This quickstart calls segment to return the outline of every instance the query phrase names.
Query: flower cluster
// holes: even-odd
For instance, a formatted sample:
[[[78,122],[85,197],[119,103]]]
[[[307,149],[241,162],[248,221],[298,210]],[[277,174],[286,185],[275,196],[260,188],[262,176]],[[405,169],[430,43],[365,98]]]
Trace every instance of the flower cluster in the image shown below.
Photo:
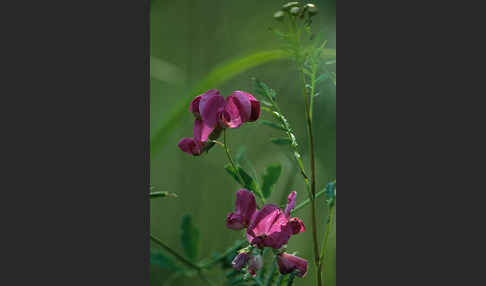
[[[208,140],[214,140],[218,138],[224,128],[239,128],[243,123],[255,121],[259,118],[260,112],[260,104],[258,100],[249,93],[241,91],[235,91],[225,99],[218,90],[212,89],[203,94],[196,97],[190,104],[189,109],[195,117],[193,138],[184,138],[179,141],[178,145],[181,150],[189,154],[196,156],[200,155],[206,148]]]
[[[296,203],[296,192],[291,192],[288,198],[288,202],[284,212],[273,204],[267,204],[258,210],[255,197],[249,190],[241,189],[236,193],[235,212],[227,214],[226,223],[227,227],[234,230],[240,230],[246,228],[246,232],[247,238],[252,247],[260,248],[269,247],[278,250],[287,243],[291,236],[305,231],[305,227],[302,221],[295,217],[290,219],[290,214]],[[297,275],[301,277],[305,275],[307,271],[307,260],[282,252],[277,255],[277,260],[280,272],[284,274],[297,270]],[[260,255],[251,256],[249,251],[244,250],[235,257],[233,263],[233,267],[238,271],[247,264],[250,274],[255,275],[256,271],[261,268],[262,263]]]

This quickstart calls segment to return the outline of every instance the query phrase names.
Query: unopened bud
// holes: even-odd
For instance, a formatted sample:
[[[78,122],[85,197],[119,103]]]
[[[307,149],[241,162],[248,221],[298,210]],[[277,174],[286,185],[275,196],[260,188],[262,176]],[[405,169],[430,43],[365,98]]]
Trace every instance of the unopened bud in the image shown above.
[[[289,2],[285,4],[282,7],[283,10],[285,11],[289,11],[291,8],[299,5],[299,2]]]
[[[242,252],[237,255],[232,262],[232,263],[233,268],[237,271],[240,271],[247,263],[250,258],[250,255],[247,253],[246,252]]]
[[[298,7],[293,7],[290,9],[290,13],[293,15],[298,15],[300,10],[300,8]]]
[[[279,10],[280,11],[275,12],[273,16],[276,20],[281,21],[283,20],[284,16],[285,15],[283,11]]]
[[[310,16],[312,16],[318,13],[318,9],[317,8],[314,4],[309,3],[307,4],[306,5],[306,6]]]

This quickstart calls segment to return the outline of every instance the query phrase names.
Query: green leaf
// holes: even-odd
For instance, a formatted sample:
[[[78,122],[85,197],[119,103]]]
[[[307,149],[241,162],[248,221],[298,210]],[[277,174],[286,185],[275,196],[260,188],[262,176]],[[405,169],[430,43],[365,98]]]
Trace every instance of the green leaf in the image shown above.
[[[243,183],[241,180],[233,167],[230,163],[227,163],[224,167],[227,172],[242,186],[247,189],[256,193],[257,187],[256,181],[244,170],[240,167],[238,166],[239,173],[242,179],[243,179]]]
[[[328,205],[329,208],[331,208],[334,206],[336,198],[336,181],[331,181],[333,182],[330,182],[326,185],[325,192],[326,201]]]
[[[282,170],[282,168],[280,164],[272,164],[274,165],[269,165],[266,169],[262,177],[263,184],[262,186],[262,190],[264,198],[269,198],[273,190],[274,185],[276,184],[281,174]]]
[[[278,130],[287,131],[283,126],[271,121],[263,120],[259,120],[258,122],[263,125],[264,125],[274,128]]]
[[[277,145],[291,145],[292,142],[293,141],[288,138],[287,138],[281,137],[283,138],[273,138],[272,137],[271,142]]]
[[[181,229],[181,241],[186,255],[189,259],[193,261],[197,258],[199,247],[199,231],[193,224],[192,219],[190,215],[186,215],[182,218]]]
[[[268,87],[265,83],[261,81],[256,78],[253,78],[253,79],[255,86],[255,92],[258,94],[262,96],[265,96],[268,100],[273,101],[271,100],[275,101],[276,99],[276,92],[272,89]]]
[[[236,154],[235,159],[236,163],[241,165],[243,161],[246,161],[247,153],[247,149],[244,145],[240,146]]]
[[[291,286],[293,283],[296,275],[296,271],[295,271],[293,272],[289,275],[289,277],[287,282],[287,286]]]
[[[150,199],[161,197],[172,197],[177,198],[177,194],[173,193],[171,193],[164,191],[157,191],[153,192],[150,192],[149,195],[150,195]]]
[[[269,102],[264,100],[260,100],[260,102],[264,105],[268,107],[273,107],[273,105]]]
[[[227,81],[240,74],[250,69],[272,61],[287,59],[291,56],[285,50],[269,50],[254,53],[230,60],[216,67],[205,77],[201,80],[186,94],[181,97],[180,101],[176,104],[175,108],[170,111],[168,116],[162,118],[163,121],[159,129],[151,133],[150,144],[150,154],[151,158],[156,157],[158,153],[166,143],[169,135],[179,125],[177,124],[183,116],[187,114],[187,110],[190,103],[194,97],[210,89],[220,86]],[[153,123],[155,126],[160,124]]]
[[[326,79],[330,77],[329,76],[327,73],[324,73],[320,75],[315,81],[315,83],[317,83],[321,82],[321,81]]]
[[[227,163],[224,167],[227,172],[241,185],[243,185],[243,181],[242,183],[236,171],[230,163]]]
[[[240,167],[238,167],[239,172],[244,181],[244,188],[245,188],[254,192],[258,191],[257,190],[257,185],[254,179],[244,170]]]
[[[323,51],[321,55],[323,58],[328,60],[335,59],[336,57],[336,49],[329,49],[325,48],[327,49],[323,49]]]
[[[162,252],[151,249],[150,250],[150,264],[153,265],[157,265],[163,268],[165,268],[171,270],[177,270],[181,269],[173,262],[173,260],[163,254]]]
[[[150,56],[150,78],[158,80],[166,83],[173,84],[182,84],[186,81],[184,71],[180,68],[175,65],[153,56]]]

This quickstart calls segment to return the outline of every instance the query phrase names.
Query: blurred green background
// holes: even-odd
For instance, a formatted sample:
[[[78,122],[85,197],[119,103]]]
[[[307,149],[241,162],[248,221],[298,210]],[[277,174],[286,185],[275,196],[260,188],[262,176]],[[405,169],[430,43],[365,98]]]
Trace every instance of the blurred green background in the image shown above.
[[[151,79],[150,88],[150,128],[151,136],[158,133],[175,109],[187,100],[195,85],[216,67],[229,60],[256,52],[281,48],[282,43],[268,28],[280,28],[280,24],[271,17],[286,1],[228,0],[207,0],[203,1],[187,0],[152,0],[150,16]],[[193,117],[186,105],[183,116],[172,122],[174,128],[166,130],[164,140],[151,147],[158,150],[151,159],[151,184],[161,190],[177,193],[178,199],[168,198],[151,200],[150,209],[150,231],[178,252],[184,253],[180,242],[181,218],[189,213],[200,232],[199,259],[211,256],[213,252],[222,252],[242,235],[225,227],[226,214],[233,210],[236,191],[240,188],[224,169],[227,159],[222,148],[216,146],[205,156],[193,157],[178,150],[177,143],[181,137],[192,137]],[[291,61],[284,60],[270,62],[250,69],[213,88],[219,89],[226,96],[234,90],[253,91],[252,76],[261,80],[277,91],[278,102],[296,134],[305,163],[308,167],[308,146],[304,112],[304,105],[297,73]],[[267,202],[284,203],[289,192],[295,189],[298,193],[298,203],[307,198],[303,182],[288,148],[269,143],[269,138],[280,136],[279,131],[257,124],[247,124],[238,129],[232,129],[228,134],[229,145],[234,155],[242,145],[246,147],[248,159],[252,162],[260,177],[267,164],[282,163],[283,172],[271,197]],[[319,85],[320,95],[315,99],[314,128],[317,152],[317,186],[320,191],[330,178],[336,178],[336,102],[335,89],[325,82]],[[315,285],[310,224],[310,209],[306,208],[296,214],[307,226],[307,232],[291,237],[288,249],[309,260],[309,273],[304,279],[296,279],[294,285]],[[312,1],[320,10],[313,23],[313,31],[323,33],[329,48],[336,48],[336,16],[335,0],[329,1]],[[328,262],[328,274],[325,285],[335,285],[335,229],[330,238]],[[150,265],[150,285],[163,285],[172,272],[158,265]],[[327,209],[322,196],[318,201],[319,236],[324,234]],[[181,277],[171,285],[206,285],[196,277],[191,278]],[[207,275],[220,286],[224,276],[216,269]],[[262,118],[272,120],[268,113],[262,111]]]

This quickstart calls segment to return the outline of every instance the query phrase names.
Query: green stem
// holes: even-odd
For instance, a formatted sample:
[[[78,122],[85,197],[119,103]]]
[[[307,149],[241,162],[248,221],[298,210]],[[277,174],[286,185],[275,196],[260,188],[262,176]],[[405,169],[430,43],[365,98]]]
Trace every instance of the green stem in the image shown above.
[[[211,267],[224,259],[229,255],[239,249],[241,249],[246,242],[245,240],[242,240],[233,247],[227,250],[222,254],[209,261],[205,263],[201,263],[199,264],[201,268],[207,268]]]
[[[293,284],[296,274],[295,272],[292,272],[289,277],[288,281],[287,282],[287,286],[291,286]]]
[[[314,249],[315,259],[315,265],[317,273],[317,285],[320,286],[322,285],[322,278],[320,269],[319,248],[317,234],[316,211],[315,199],[316,193],[316,185],[315,164],[315,160],[314,141],[312,127],[312,121],[310,116],[309,101],[308,95],[306,90],[306,86],[305,77],[303,71],[302,72],[303,66],[300,67],[301,72],[301,76],[303,85],[303,91],[305,102],[305,109],[308,133],[309,138],[310,160],[311,160],[310,165],[311,170],[310,185],[311,214],[312,224],[312,233]]]
[[[158,238],[151,234],[150,235],[150,239],[157,243],[157,244],[163,248],[168,252],[174,256],[176,258],[188,266],[198,271],[200,271],[201,268],[197,265],[183,257],[183,256],[179,254],[175,251],[173,250]]]
[[[314,141],[313,135],[311,113],[309,104],[310,104],[309,96],[307,92],[304,70],[304,59],[301,58],[301,54],[300,52],[302,49],[300,29],[298,31],[293,24],[293,30],[296,40],[296,59],[297,67],[300,72],[302,83],[302,88],[305,104],[305,111],[308,133],[309,138],[310,162],[311,173],[309,191],[309,198],[311,201],[311,206],[312,232],[314,251],[315,267],[317,274],[317,286],[322,286],[322,278],[320,268],[319,245],[317,235],[316,210],[315,200],[316,192],[315,160]]]
[[[264,286],[263,282],[257,277],[256,276],[253,280],[256,282],[257,282],[258,285],[263,286]]]
[[[230,163],[237,174],[239,179],[242,184],[244,184],[244,181],[241,175],[240,174],[238,169],[233,160],[228,147],[226,136],[226,129],[223,129],[223,135],[224,141],[223,146],[225,150],[227,156]]]
[[[324,240],[323,239],[323,243],[320,256],[321,264],[321,269],[324,262],[325,255],[327,252],[327,247],[329,236],[332,230],[332,227],[334,215],[334,207],[331,207],[329,211],[329,220],[328,222]],[[326,272],[326,269],[323,271]]]
[[[265,282],[265,286],[271,286],[272,283],[274,279],[274,276],[277,270],[277,259],[276,256],[272,265],[272,268]]]
[[[175,257],[176,258],[191,268],[195,269],[198,273],[201,279],[211,286],[214,286],[214,282],[213,284],[202,272],[202,268],[199,266],[188,260],[181,255],[179,254],[168,246],[158,238],[151,234],[150,235],[150,239],[157,243],[160,246]]]
[[[311,201],[310,199],[306,199],[295,207],[292,211],[292,213],[293,213],[299,210],[308,205]],[[325,190],[319,191],[321,192],[316,193],[315,198],[317,198],[324,194],[325,194]]]
[[[284,119],[283,114],[280,109],[276,102],[270,97],[272,96],[268,96],[267,98],[270,102],[277,113],[283,117],[281,121],[285,129],[285,131],[288,137],[292,142],[295,140],[293,137],[292,131],[289,124],[285,118]],[[298,152],[297,145],[295,144],[291,144],[291,149],[292,147],[294,157],[296,160],[298,164],[301,174],[303,177],[306,184],[307,186],[309,183],[309,179],[305,171],[300,153]],[[273,113],[275,111],[269,110]]]
[[[223,135],[224,143],[223,141],[225,151],[229,161],[236,173],[242,185],[243,184],[244,186],[245,182],[239,171],[239,169],[236,165],[233,160],[230,152],[229,149],[226,137],[226,129],[223,129]],[[255,190],[263,204],[265,203],[265,200],[261,190],[257,189],[259,190]]]
[[[198,274],[202,281],[206,282],[207,284],[211,286],[215,286],[215,284],[205,276],[202,272],[203,271],[199,271]]]

